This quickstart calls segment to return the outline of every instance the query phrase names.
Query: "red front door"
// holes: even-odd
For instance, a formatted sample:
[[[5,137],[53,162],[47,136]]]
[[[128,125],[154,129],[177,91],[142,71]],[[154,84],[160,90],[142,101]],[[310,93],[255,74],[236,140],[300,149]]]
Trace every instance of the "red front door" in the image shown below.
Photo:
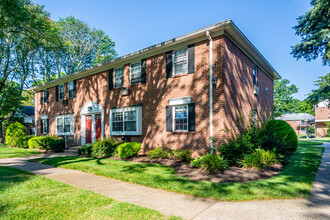
[[[95,115],[95,122],[96,136],[96,140],[100,139],[101,137],[101,115],[99,114],[97,115]]]
[[[86,116],[86,143],[92,143],[92,117],[93,116],[90,115]]]

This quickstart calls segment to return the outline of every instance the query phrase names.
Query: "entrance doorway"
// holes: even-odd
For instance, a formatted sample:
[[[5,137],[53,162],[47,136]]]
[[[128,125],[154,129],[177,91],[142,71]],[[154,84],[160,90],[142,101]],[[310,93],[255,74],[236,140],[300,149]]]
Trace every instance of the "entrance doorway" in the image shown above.
[[[92,143],[92,117],[91,115],[87,115],[86,118],[86,143]]]

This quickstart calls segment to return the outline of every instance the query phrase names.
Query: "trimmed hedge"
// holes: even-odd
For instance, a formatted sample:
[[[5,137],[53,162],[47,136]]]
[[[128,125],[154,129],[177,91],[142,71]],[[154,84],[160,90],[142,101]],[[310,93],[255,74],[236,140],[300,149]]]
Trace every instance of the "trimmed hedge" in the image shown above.
[[[58,138],[53,136],[36,136],[38,137],[31,138],[28,142],[28,147],[31,149],[35,149],[50,150],[50,142],[57,140],[58,140]]]
[[[25,126],[18,122],[12,123],[14,124],[9,125],[6,131],[5,141],[8,146],[13,147],[27,148],[27,144],[26,143],[28,139],[26,135],[26,130]]]
[[[49,145],[50,149],[54,152],[63,152],[65,149],[65,140],[63,139],[58,139],[60,140],[55,140],[50,142]]]
[[[126,159],[135,156],[137,156],[142,144],[137,142],[131,142],[127,143],[124,143],[119,145],[118,148],[118,156],[122,158],[122,159]]]
[[[91,144],[89,145],[83,146],[80,148],[78,148],[78,155],[83,156],[90,156],[92,153],[92,149],[93,145]]]
[[[115,152],[117,148],[118,144],[114,139],[106,138],[108,139],[100,140],[99,140],[92,144],[91,155],[91,156],[96,157],[108,157],[112,156]]]

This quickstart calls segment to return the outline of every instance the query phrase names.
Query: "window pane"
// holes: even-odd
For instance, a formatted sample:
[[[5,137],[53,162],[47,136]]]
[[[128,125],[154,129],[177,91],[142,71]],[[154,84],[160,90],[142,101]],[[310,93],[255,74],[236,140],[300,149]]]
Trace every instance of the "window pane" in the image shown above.
[[[187,106],[176,106],[175,109],[174,118],[175,116],[174,125],[174,129],[178,131],[187,131],[188,129],[188,110]]]
[[[136,122],[134,121],[125,121],[125,131],[136,131]]]
[[[118,68],[114,70],[114,87],[117,88],[122,87],[123,85],[123,78],[124,68],[122,67],[120,68]]]
[[[61,118],[57,118],[57,132],[63,132],[64,130],[63,125],[63,121],[64,123],[62,116]]]
[[[184,50],[176,51],[174,54],[174,66],[175,70],[174,72],[175,76],[177,74],[187,73],[188,72],[187,67],[188,69],[187,56],[187,49],[182,49]]]
[[[69,82],[68,84],[68,88],[69,90],[73,90],[74,89],[73,82]]]
[[[122,77],[116,78],[115,79],[115,88],[119,88],[123,86],[123,75]]]
[[[123,113],[121,112],[113,112],[113,121],[123,121]]]
[[[112,130],[115,131],[123,131],[123,122],[113,122],[112,125]]]
[[[125,111],[125,121],[135,121],[136,119],[136,111],[134,110],[132,111]]]
[[[138,83],[142,82],[141,81],[141,62],[137,62],[139,63],[131,64],[130,66],[131,80],[131,84]]]
[[[65,125],[64,128],[64,132],[70,132],[70,125]]]

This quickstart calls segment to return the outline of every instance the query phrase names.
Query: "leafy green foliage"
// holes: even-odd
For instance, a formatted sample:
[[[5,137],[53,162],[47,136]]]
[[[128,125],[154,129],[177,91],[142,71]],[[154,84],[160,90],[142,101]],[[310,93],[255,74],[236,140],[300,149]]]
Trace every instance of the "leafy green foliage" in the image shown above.
[[[292,49],[291,55],[292,53],[297,59],[304,58],[308,61],[314,60],[320,56],[322,56],[323,64],[326,65],[330,65],[329,29],[330,17],[329,9],[330,7],[330,0],[311,0],[312,8],[302,16],[298,17],[298,24],[293,28],[296,30],[296,34],[302,38],[301,43],[296,44]]]
[[[90,145],[82,146],[82,147],[78,149],[78,155],[83,156],[91,156],[92,152],[92,148],[93,146],[91,143]]]
[[[119,145],[118,148],[118,156],[123,159],[126,159],[135,156],[137,156],[139,151],[141,147],[141,143],[133,142],[127,142],[129,143],[124,143]]]
[[[290,85],[290,81],[286,79],[281,79],[283,80],[275,80],[274,83],[274,110],[273,112],[274,116],[280,116],[285,113],[290,113],[295,111],[300,101],[296,99],[294,99],[292,95],[298,92],[298,88],[293,84]]]
[[[170,150],[165,150],[163,146],[161,147],[159,147],[149,151],[148,153],[148,157],[151,159],[161,158],[162,159],[167,159],[171,157],[172,151]]]
[[[258,169],[269,167],[274,164],[277,163],[277,159],[275,153],[267,150],[268,151],[261,149],[256,149],[253,153],[248,155],[244,155],[244,158],[240,161],[240,165],[245,168],[253,168],[257,170],[260,170]]]
[[[175,158],[185,162],[190,162],[192,159],[192,151],[190,149],[186,149],[180,150],[182,149],[178,149],[173,152],[174,159]]]
[[[63,152],[65,149],[65,140],[63,139],[59,139],[57,140],[51,141],[49,144],[50,150],[54,152]]]
[[[91,156],[96,157],[109,157],[113,155],[117,148],[118,144],[115,140],[110,138],[107,138],[103,140],[99,140],[92,144],[92,151]]]
[[[208,153],[204,155],[203,155],[201,159],[201,168],[206,170],[209,172],[214,172],[223,170],[228,168],[228,165],[227,160],[226,160],[221,156],[215,153],[211,154],[212,153]]]
[[[312,90],[312,91],[308,96],[306,100],[313,105],[318,104],[319,102],[330,98],[330,73],[329,73],[324,76],[318,77],[318,80],[315,81],[314,84],[317,88],[316,90]]]
[[[34,137],[28,140],[28,147],[31,149],[51,150],[50,145],[51,142],[57,140],[58,140],[58,138],[53,136],[36,136],[38,137]]]
[[[25,145],[26,141],[25,141],[24,137],[26,137],[26,131],[25,126],[19,123],[20,122],[15,122],[8,127],[6,131],[6,144],[11,147],[17,147],[26,148],[27,146]]]
[[[202,157],[197,157],[193,158],[193,159],[190,163],[191,166],[195,168],[200,168],[202,163]]]

